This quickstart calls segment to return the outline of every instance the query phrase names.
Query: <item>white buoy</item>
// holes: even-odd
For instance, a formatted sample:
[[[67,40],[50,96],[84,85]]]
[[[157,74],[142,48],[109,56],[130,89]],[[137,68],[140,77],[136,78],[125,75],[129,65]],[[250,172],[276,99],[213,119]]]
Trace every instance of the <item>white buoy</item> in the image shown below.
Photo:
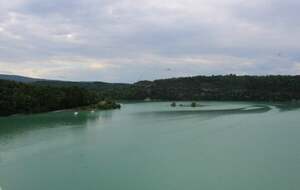
[[[74,112],[74,115],[77,116],[78,114],[78,112]],[[1,189],[0,188],[0,190],[1,190]]]
[[[92,109],[91,113],[95,113],[94,109],[93,111]]]

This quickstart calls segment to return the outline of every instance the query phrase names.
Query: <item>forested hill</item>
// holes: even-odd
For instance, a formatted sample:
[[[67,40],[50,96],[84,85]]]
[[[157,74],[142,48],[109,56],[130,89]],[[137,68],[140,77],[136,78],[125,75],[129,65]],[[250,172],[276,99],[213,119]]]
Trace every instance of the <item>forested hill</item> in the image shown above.
[[[97,95],[97,94],[91,91],[76,87],[61,87],[41,86],[24,83],[17,82],[4,80],[0,80],[0,116],[5,116],[14,114],[19,113],[35,113],[74,108],[85,106],[93,105],[103,99]]]
[[[178,78],[150,81],[141,81],[134,84],[126,91],[123,92],[123,99],[143,99],[147,98],[165,100],[222,100],[245,101],[283,101],[300,100],[300,76],[245,76],[228,75],[224,76],[201,76]]]
[[[0,80],[6,80],[18,82],[28,83],[32,83],[40,80],[44,80],[43,79],[39,79],[27,77],[15,75],[0,74]]]

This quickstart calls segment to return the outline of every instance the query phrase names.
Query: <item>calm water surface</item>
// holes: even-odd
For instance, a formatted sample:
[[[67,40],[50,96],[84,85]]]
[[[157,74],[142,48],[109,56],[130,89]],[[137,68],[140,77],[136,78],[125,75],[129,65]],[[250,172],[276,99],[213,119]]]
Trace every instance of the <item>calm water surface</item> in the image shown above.
[[[131,103],[123,104],[122,110],[92,112],[81,112],[76,116],[70,111],[57,112],[27,116],[16,116],[0,119],[0,189],[5,190],[156,190],[254,190],[300,190],[300,110],[297,106],[290,104],[277,105],[273,104],[234,102],[199,102],[202,106],[195,108],[181,107],[171,108],[169,102],[158,102],[156,103]]]

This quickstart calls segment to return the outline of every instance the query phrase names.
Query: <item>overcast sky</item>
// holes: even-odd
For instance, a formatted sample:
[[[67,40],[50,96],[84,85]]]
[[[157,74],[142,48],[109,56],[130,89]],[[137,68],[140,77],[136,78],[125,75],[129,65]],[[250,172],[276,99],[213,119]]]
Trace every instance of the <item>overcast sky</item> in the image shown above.
[[[300,74],[300,0],[295,0],[0,0],[0,73],[24,75],[26,76],[65,80],[92,80],[114,82],[134,82],[138,80],[164,78],[176,76],[231,74]]]

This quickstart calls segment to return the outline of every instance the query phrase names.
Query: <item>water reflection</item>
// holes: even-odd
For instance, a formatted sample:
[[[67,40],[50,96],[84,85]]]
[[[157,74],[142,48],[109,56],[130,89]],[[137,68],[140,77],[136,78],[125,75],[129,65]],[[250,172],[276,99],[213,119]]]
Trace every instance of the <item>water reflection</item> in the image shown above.
[[[115,111],[113,110],[108,110],[106,111],[98,112],[98,117],[102,119],[104,121],[111,121],[113,117],[113,115]]]
[[[74,112],[70,111],[63,111],[61,112],[54,112],[41,114],[27,115],[23,115],[7,117],[0,118],[0,137],[6,134],[17,133],[19,134],[27,131],[40,129],[43,128],[53,128],[61,126],[74,126],[72,127],[84,126],[88,122],[96,121],[99,117],[99,113],[95,112],[96,113],[86,112],[81,112],[77,115],[74,115]]]

